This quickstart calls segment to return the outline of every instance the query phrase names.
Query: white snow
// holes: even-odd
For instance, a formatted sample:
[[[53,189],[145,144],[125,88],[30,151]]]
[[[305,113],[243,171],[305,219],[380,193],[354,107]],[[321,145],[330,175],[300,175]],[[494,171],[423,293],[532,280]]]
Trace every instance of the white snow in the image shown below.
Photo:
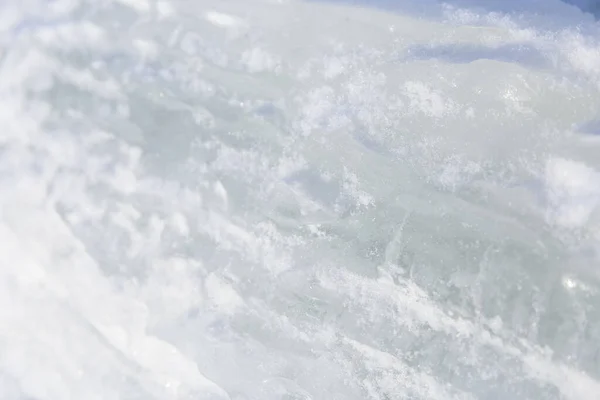
[[[237,26],[242,22],[236,17],[228,14],[215,11],[210,11],[205,14],[205,18],[210,22],[217,26],[224,27],[233,27]]]
[[[188,0],[10,1],[0,3],[0,398],[17,400],[120,399],[219,399],[244,400],[313,399],[546,399],[595,400],[600,392],[600,167],[598,129],[600,102],[600,28],[593,14],[600,12],[595,2],[547,0],[421,0],[363,2],[283,0]]]

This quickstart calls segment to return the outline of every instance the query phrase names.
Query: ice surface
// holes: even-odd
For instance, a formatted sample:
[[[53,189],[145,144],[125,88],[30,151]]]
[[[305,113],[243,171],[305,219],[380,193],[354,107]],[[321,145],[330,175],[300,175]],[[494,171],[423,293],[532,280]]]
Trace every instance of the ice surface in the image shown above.
[[[20,400],[107,399],[228,399],[235,400],[346,399],[553,399],[596,400],[600,391],[600,166],[598,132],[600,101],[600,34],[591,3],[571,5],[558,1],[474,1],[322,2],[291,0],[167,1],[141,0],[2,1],[0,16],[0,398]]]

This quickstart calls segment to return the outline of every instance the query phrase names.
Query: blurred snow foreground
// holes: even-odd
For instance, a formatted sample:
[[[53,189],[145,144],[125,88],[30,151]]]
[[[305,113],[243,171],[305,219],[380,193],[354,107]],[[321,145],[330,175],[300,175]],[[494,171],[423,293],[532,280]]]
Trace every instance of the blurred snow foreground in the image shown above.
[[[430,11],[387,11],[342,4],[265,0],[148,1],[14,0],[0,4],[0,399],[230,399],[234,400],[307,399],[598,399],[600,395],[600,128],[600,31],[591,16],[559,1],[545,1],[543,14],[530,10],[509,13],[429,1]]]

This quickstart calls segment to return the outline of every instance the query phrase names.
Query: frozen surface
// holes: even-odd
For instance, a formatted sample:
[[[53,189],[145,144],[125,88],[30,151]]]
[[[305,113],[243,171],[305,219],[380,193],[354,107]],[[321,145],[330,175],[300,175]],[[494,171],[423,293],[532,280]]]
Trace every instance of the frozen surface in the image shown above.
[[[412,1],[363,4],[274,0],[153,1],[149,0],[17,0],[0,2],[0,398],[20,400],[114,399],[233,400],[368,399],[597,400],[600,387],[600,31],[592,14],[559,1]]]

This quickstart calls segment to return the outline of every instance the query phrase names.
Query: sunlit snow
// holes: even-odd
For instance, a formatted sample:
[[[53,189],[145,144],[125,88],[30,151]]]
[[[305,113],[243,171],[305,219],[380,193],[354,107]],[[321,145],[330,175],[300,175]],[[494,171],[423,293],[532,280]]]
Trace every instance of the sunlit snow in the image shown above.
[[[0,6],[0,398],[10,400],[149,400],[315,400],[544,399],[595,400],[600,398],[600,28],[594,14],[600,11],[593,1],[523,0],[406,0],[402,1],[186,0],[6,0]]]

